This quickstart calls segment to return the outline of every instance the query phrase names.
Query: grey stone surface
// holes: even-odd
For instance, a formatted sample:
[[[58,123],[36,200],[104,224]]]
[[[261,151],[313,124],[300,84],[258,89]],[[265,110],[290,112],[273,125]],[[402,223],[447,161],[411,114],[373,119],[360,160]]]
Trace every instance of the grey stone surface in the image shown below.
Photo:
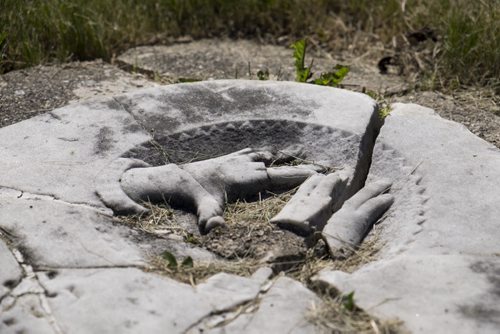
[[[14,246],[20,248],[30,264],[38,268],[75,268],[121,266],[146,266],[148,258],[153,255],[157,255],[167,249],[176,255],[181,257],[190,256],[195,259],[212,259],[212,255],[206,251],[176,241],[161,239],[153,240],[140,231],[134,230],[115,221],[111,217],[91,208],[80,205],[73,205],[59,201],[35,196],[25,199],[0,196],[0,228],[8,232],[12,238]]]
[[[108,204],[117,201],[122,174],[136,164],[157,167],[171,163],[178,166],[227,154],[249,147],[282,151],[304,151],[304,159],[321,165],[354,171],[347,192],[352,195],[365,185],[383,177],[392,181],[391,195],[395,202],[381,223],[378,259],[363,265],[353,273],[324,271],[316,278],[346,292],[354,290],[357,304],[384,319],[399,317],[412,332],[498,332],[499,325],[500,231],[498,197],[500,166],[500,152],[455,123],[443,120],[427,109],[413,105],[396,105],[374,143],[381,124],[374,101],[364,95],[335,89],[292,83],[245,81],[215,81],[151,88],[118,96],[82,102],[0,129],[0,227],[14,237],[12,243],[26,257],[24,266],[33,265],[44,289],[32,292],[27,279],[2,298],[2,330],[15,331],[19,329],[8,317],[27,320],[25,327],[43,332],[48,324],[65,332],[185,332],[216,323],[214,330],[223,330],[226,323],[214,314],[229,320],[227,331],[257,330],[310,332],[314,330],[303,320],[307,309],[306,301],[318,301],[313,293],[290,279],[278,279],[267,291],[264,272],[251,279],[221,274],[193,287],[137,268],[116,268],[143,265],[148,257],[168,248],[177,255],[210,258],[210,253],[194,248],[186,250],[181,242],[143,234],[117,223]],[[38,318],[31,316],[32,294],[37,295],[45,312]],[[95,192],[111,194],[107,203]],[[249,312],[233,318],[241,306]],[[259,309],[253,308],[256,298],[262,300]],[[14,268],[8,275],[17,275]]]
[[[38,296],[34,294],[26,294],[14,300],[4,300],[0,305],[0,333],[5,334],[32,333],[37,334],[54,334],[55,330],[51,325],[46,312],[41,304]]]
[[[358,304],[383,317],[399,317],[411,331],[418,333],[439,332],[469,333],[473,332],[496,333],[500,327],[500,297],[498,290],[500,275],[500,244],[498,240],[500,233],[498,194],[500,187],[500,151],[472,134],[459,124],[441,119],[432,110],[415,105],[396,104],[382,129],[375,148],[369,179],[385,176],[395,181],[390,192],[396,199],[384,222],[380,237],[383,246],[378,260],[368,264],[352,274],[325,271],[319,275],[319,280],[325,281],[345,292],[355,290]]]
[[[20,267],[17,261],[12,253],[5,243],[1,238],[0,241],[0,300],[7,293],[20,281],[22,276],[22,272]]]
[[[315,308],[321,308],[322,301],[312,292],[295,280],[285,277],[280,277],[267,289],[260,294],[254,303],[248,304],[244,310],[236,310],[235,312],[221,315],[215,315],[207,319],[187,333],[202,333],[312,333],[317,331],[312,323],[308,321],[308,317],[312,316],[312,313]]]
[[[260,281],[221,273],[211,277],[205,282],[195,287],[150,273],[145,273],[137,269],[126,269],[62,270],[56,275],[50,277],[40,272],[39,278],[51,297],[47,299],[53,314],[63,332],[72,333],[183,333],[213,313],[222,313],[254,299],[260,291],[261,285]]]
[[[40,267],[82,267],[107,266],[144,265],[144,261],[139,247],[131,242],[131,229],[123,226],[115,226],[110,217],[88,208],[45,199],[35,198],[31,199],[0,197],[0,214],[2,218],[0,222],[0,227],[12,234],[14,246],[20,247],[31,264]]]
[[[251,304],[266,283],[267,274],[256,274],[255,279],[219,274],[194,287],[129,266],[143,267],[150,256],[167,249],[179,257],[191,256],[195,259],[213,260],[212,253],[193,247],[187,247],[182,241],[152,236],[119,224],[108,205],[117,199],[112,194],[121,191],[120,180],[126,170],[135,166],[158,166],[171,163],[186,167],[188,161],[212,158],[250,147],[280,152],[305,152],[304,159],[326,166],[356,170],[354,177],[360,186],[366,176],[371,151],[380,122],[374,101],[361,94],[303,84],[247,81],[221,81],[160,87],[114,97],[97,99],[70,105],[1,129],[0,166],[0,227],[12,236],[12,243],[24,257],[24,266],[33,266],[43,288],[32,282],[38,291],[30,291],[30,279],[23,282],[2,301],[6,314],[25,319],[27,328],[44,331],[45,325],[30,321],[31,315],[23,315],[24,292],[37,296],[45,312],[39,320],[63,332],[79,333],[94,332],[181,332],[195,328],[214,313],[225,314],[244,304]],[[294,312],[302,320],[306,309],[305,301],[316,300],[315,295],[294,281],[281,280],[262,306],[271,309],[271,304],[280,305],[280,312],[288,312],[287,293],[294,292],[301,301]],[[286,321],[287,328],[300,331],[310,328],[300,322]],[[283,327],[284,315],[276,315],[269,328]],[[276,181],[283,173],[272,167],[268,173]],[[111,194],[111,202],[105,202],[97,194]],[[189,169],[198,178],[204,178],[199,168]],[[270,315],[257,312],[256,316],[268,319]],[[285,167],[289,172],[297,167]]]
[[[135,143],[148,140],[149,135],[141,130],[130,114],[120,109],[113,109],[113,98],[101,100],[67,106],[16,124],[3,128],[0,132],[0,142],[7,143],[0,147],[0,156],[5,157],[0,163],[0,185],[26,192],[50,196],[64,201],[105,208],[95,193],[95,176],[123,152],[134,147]]]

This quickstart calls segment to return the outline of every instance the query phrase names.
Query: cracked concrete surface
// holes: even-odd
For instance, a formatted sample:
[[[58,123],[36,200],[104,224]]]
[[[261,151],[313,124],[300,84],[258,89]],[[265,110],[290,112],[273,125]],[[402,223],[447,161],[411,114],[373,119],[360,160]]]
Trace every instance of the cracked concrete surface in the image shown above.
[[[216,81],[151,88],[108,98],[100,98],[67,106],[16,124],[0,129],[0,232],[5,244],[0,241],[1,287],[0,332],[7,333],[35,330],[42,333],[195,332],[201,329],[211,332],[313,332],[317,330],[305,317],[312,304],[319,303],[318,297],[300,283],[284,277],[269,281],[266,275],[247,278],[218,273],[195,287],[146,271],[149,257],[167,249],[179,257],[192,256],[195,261],[213,259],[213,254],[178,240],[155,237],[120,224],[95,192],[99,186],[112,188],[118,179],[109,177],[106,171],[117,168],[118,159],[139,159],[153,165],[169,162],[178,163],[226,154],[246,147],[273,145],[279,148],[302,147],[310,159],[336,168],[350,168],[356,173],[350,186],[354,194],[367,180],[372,181],[384,176],[393,182],[391,193],[396,200],[382,223],[383,247],[376,261],[366,264],[352,274],[325,270],[316,279],[343,291],[355,290],[358,304],[384,319],[399,317],[412,332],[495,332],[498,328],[500,297],[498,293],[499,261],[498,238],[500,234],[496,201],[500,187],[500,151],[460,127],[414,105],[397,105],[382,127],[376,104],[365,95],[336,89],[293,83],[242,81]]]

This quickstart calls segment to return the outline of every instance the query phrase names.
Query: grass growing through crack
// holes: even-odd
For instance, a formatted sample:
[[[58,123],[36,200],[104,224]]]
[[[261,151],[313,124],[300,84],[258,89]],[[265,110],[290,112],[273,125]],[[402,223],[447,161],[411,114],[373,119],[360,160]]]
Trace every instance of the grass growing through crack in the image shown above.
[[[380,246],[379,232],[380,228],[376,226],[368,238],[352,256],[345,260],[333,260],[327,257],[325,252],[318,257],[318,246],[307,251],[304,257],[280,274],[296,279],[306,285],[320,297],[321,303],[312,306],[306,318],[322,332],[355,333],[397,333],[401,331],[400,323],[392,321],[379,321],[355,305],[355,294],[342,295],[332,289],[313,282],[311,278],[323,269],[340,270],[350,272],[375,259]],[[242,244],[241,240],[252,240],[258,244],[262,235],[270,235],[276,227],[270,224],[269,220],[280,211],[295,192],[291,191],[280,194],[271,194],[267,197],[251,202],[241,201],[227,204],[224,217],[228,226],[227,230],[236,229],[232,232],[212,231],[209,237],[194,236],[175,221],[175,212],[166,205],[159,206],[143,203],[151,210],[149,214],[123,217],[127,223],[149,233],[163,234],[168,233],[175,234],[199,246],[205,246],[221,237],[221,232],[223,237],[235,238]],[[157,256],[151,259],[151,271],[159,273],[188,284],[196,285],[213,275],[222,272],[243,276],[250,276],[259,268],[266,265],[255,251],[237,253],[230,250],[218,260],[204,262],[183,258],[166,260],[165,256]],[[224,248],[231,246],[226,242],[220,245]],[[232,234],[235,230],[241,230],[236,234]],[[245,246],[246,250],[252,249],[250,246]]]
[[[202,282],[211,276],[222,272],[242,276],[249,276],[255,272],[261,265],[258,261],[254,260],[243,259],[236,261],[230,261],[216,260],[208,262],[200,262],[194,261],[193,266],[180,266],[176,268],[172,268],[164,258],[159,256],[152,258],[151,263],[152,267],[150,270],[170,277],[182,282],[193,285],[193,286]]]

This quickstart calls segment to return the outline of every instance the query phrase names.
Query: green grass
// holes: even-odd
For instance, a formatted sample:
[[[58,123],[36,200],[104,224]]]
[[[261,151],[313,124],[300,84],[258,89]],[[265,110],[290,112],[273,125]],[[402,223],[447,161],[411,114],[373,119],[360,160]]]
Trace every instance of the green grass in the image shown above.
[[[311,37],[333,50],[342,50],[353,44],[355,52],[360,53],[370,47],[370,43],[381,41],[389,47],[392,38],[426,27],[435,31],[439,39],[432,61],[434,66],[427,76],[445,84],[467,84],[498,85],[500,74],[500,0],[407,0],[404,12],[400,0],[353,0],[349,1],[327,0],[106,0],[0,0],[0,73],[32,65],[51,61],[88,60],[98,58],[108,60],[131,46],[162,43],[179,36],[189,35],[195,38],[220,36],[253,38],[257,37],[273,42],[285,35],[294,40],[305,37]],[[368,37],[363,47],[356,36],[360,34]]]

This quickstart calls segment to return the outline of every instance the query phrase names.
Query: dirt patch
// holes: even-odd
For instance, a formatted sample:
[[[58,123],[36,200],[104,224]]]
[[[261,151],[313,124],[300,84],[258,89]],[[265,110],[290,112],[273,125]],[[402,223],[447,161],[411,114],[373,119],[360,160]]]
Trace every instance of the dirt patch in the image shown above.
[[[212,233],[202,237],[202,244],[205,248],[226,259],[250,258],[259,260],[284,256],[299,257],[304,257],[306,249],[303,238],[300,237],[291,232],[279,229],[276,225],[270,223],[269,220],[278,213],[292,196],[292,192],[278,195],[272,195],[266,198],[253,202],[237,202],[228,205],[225,211],[224,216],[228,228],[215,229]]]
[[[93,61],[91,62],[78,62],[48,66],[38,66],[22,70],[10,72],[0,76],[0,127],[10,125],[76,101],[87,98],[99,96],[106,96],[118,94],[134,89],[157,85],[153,82],[148,81],[141,75],[128,73],[101,61]]]
[[[362,265],[374,260],[382,245],[378,236],[381,227],[376,225],[356,252],[346,259],[333,259],[329,256],[325,243],[314,236],[304,238],[270,223],[270,219],[276,215],[293,195],[295,190],[280,194],[268,194],[253,202],[239,202],[227,204],[224,214],[227,227],[214,229],[207,235],[201,235],[197,228],[194,215],[170,208],[167,204],[157,205],[142,203],[151,211],[147,214],[125,216],[121,218],[123,222],[157,237],[177,239],[208,250],[217,256],[217,260],[205,263],[195,262],[186,266],[181,265],[185,259],[177,259],[174,254],[166,254],[166,257],[159,256],[152,259],[153,269],[185,282],[199,282],[211,275],[221,271],[245,275],[249,275],[261,266],[270,266],[275,274],[283,273],[300,281],[307,285],[311,283],[311,278],[321,270],[326,268],[348,272],[353,272]],[[171,259],[172,255],[178,265],[172,266]]]
[[[210,39],[205,39],[188,43],[176,44],[168,46],[146,46],[130,49],[117,58],[117,62],[121,67],[130,71],[144,73],[153,78],[159,79],[166,83],[171,83],[195,80],[226,79],[248,79],[295,80],[295,72],[292,48],[275,45],[263,44],[248,40]],[[371,90],[384,93],[397,94],[410,88],[403,77],[391,74],[383,75],[379,73],[376,62],[368,62],[365,57],[357,57],[341,55],[333,55],[313,45],[306,58],[307,65],[314,60],[312,70],[318,77],[321,72],[331,71],[336,64],[348,65],[351,69],[351,73],[343,83],[346,88],[359,91],[366,90]],[[380,47],[377,47],[377,55],[380,55]],[[184,61],[189,58],[189,62]]]

